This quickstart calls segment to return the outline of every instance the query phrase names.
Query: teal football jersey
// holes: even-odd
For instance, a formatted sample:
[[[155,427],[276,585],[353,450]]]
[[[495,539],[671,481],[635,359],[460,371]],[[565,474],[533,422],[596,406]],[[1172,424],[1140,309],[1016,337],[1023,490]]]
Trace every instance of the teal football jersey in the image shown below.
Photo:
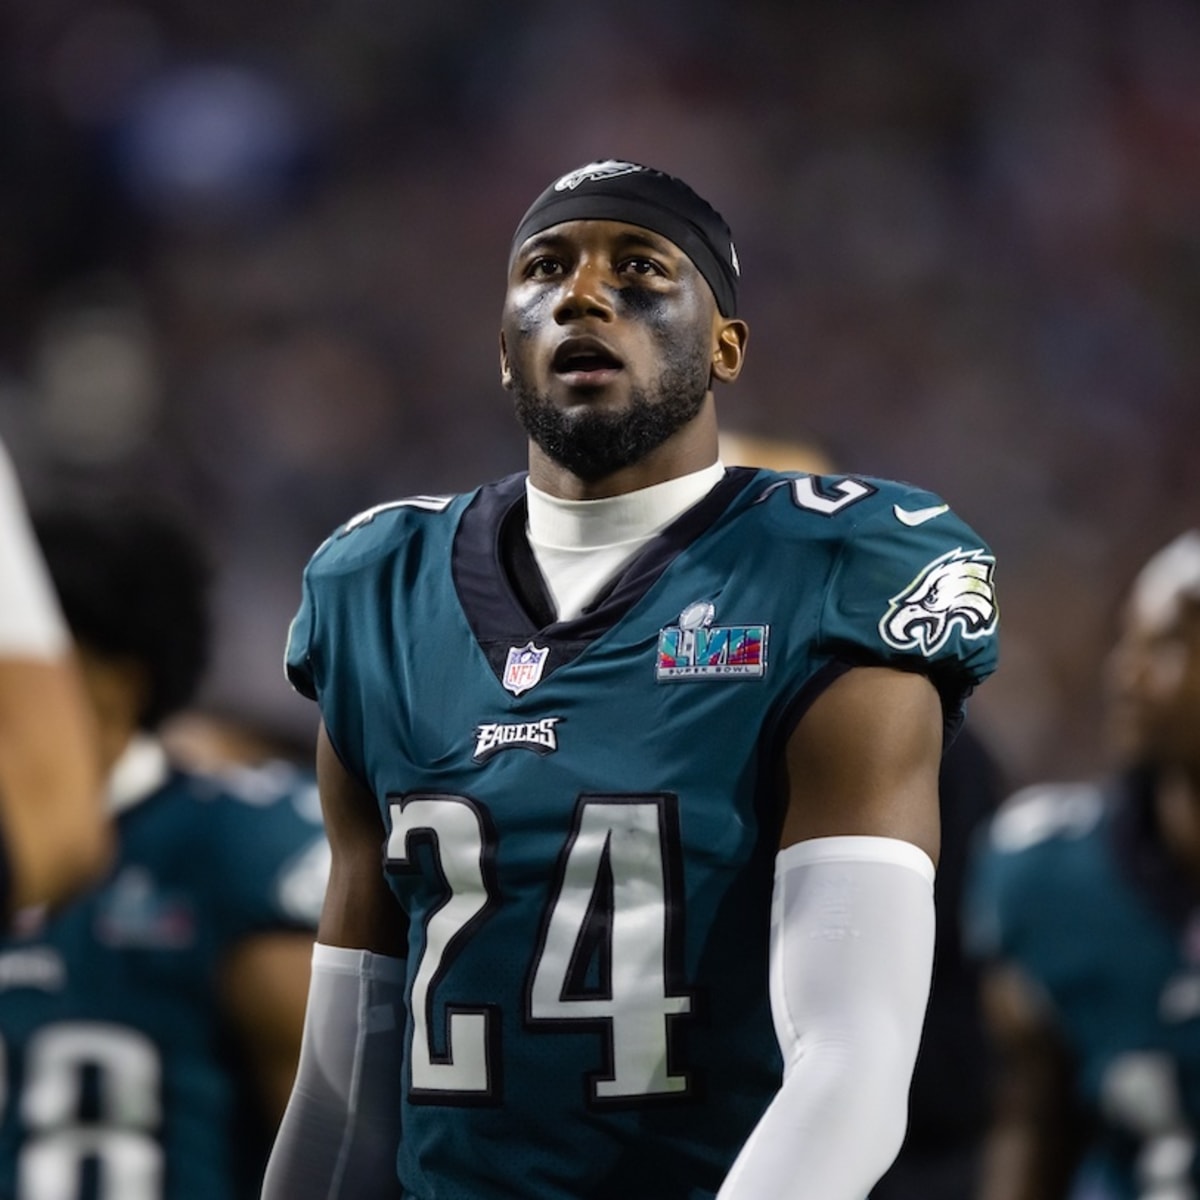
[[[217,778],[172,771],[117,816],[118,857],[104,881],[29,933],[0,940],[0,1050],[5,1088],[0,1116],[0,1195],[11,1200],[250,1200],[257,1197],[271,1136],[240,1048],[220,1017],[219,972],[228,952],[244,938],[273,930],[314,930],[327,876],[328,851],[311,776],[281,765]]]
[[[385,872],[409,923],[405,1107],[397,1167],[407,1195],[424,1200],[710,1199],[782,1078],[768,995],[768,932],[775,855],[783,811],[782,749],[798,718],[823,687],[858,663],[885,663],[929,673],[954,724],[965,694],[994,667],[997,616],[991,552],[935,495],[879,480],[793,476],[738,468],[647,545],[579,618],[559,623],[549,617],[525,536],[524,474],[458,497],[419,497],[377,507],[347,523],[314,554],[289,639],[288,672],[298,690],[317,700],[337,754],[378,798],[386,830]]]
[[[1200,1160],[1195,1142],[1200,1125],[1200,893],[1170,864],[1150,824],[1149,780],[1134,775],[1109,790],[1090,784],[1041,786],[1020,791],[999,812],[973,866],[967,915],[970,943],[978,955],[1014,963],[1041,988],[1076,1062],[1077,1099],[1092,1131],[1089,1147],[1073,1183],[1070,1200],[1139,1200],[1200,1195]]]

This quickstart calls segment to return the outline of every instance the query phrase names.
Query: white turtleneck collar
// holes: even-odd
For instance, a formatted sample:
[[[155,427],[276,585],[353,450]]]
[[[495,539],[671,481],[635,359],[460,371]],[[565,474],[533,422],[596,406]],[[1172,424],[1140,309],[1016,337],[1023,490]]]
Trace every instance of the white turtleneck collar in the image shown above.
[[[555,603],[559,621],[577,617],[596,594],[655,535],[711,491],[726,473],[720,461],[702,470],[629,493],[600,499],[576,501],[551,496],[526,481],[529,543]]]
[[[162,743],[152,735],[140,732],[133,736],[109,773],[107,790],[108,810],[115,815],[135,806],[161,787],[171,773],[168,757]]]

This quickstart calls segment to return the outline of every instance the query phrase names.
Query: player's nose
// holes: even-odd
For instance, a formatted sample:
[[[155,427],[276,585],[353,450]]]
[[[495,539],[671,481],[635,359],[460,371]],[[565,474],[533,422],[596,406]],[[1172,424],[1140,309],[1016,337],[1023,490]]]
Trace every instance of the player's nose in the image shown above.
[[[606,321],[613,319],[615,311],[612,295],[615,283],[608,265],[597,256],[583,255],[576,263],[573,270],[565,277],[555,311],[555,318],[561,324],[590,317]]]

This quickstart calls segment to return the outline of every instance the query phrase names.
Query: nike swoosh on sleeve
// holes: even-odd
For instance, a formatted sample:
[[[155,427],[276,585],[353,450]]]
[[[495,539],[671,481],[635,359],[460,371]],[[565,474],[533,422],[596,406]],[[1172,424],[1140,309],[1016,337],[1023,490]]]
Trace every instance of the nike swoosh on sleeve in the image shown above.
[[[926,522],[949,511],[949,504],[944,504],[913,510],[907,510],[897,504],[892,507],[897,519],[907,526],[914,527]]]

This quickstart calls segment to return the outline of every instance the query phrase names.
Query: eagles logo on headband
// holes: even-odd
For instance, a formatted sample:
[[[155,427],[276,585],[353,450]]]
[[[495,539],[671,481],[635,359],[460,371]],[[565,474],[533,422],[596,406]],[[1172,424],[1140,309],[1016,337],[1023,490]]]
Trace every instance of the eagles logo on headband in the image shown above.
[[[731,317],[736,311],[739,266],[729,227],[722,216],[682,180],[660,171],[631,162],[613,159],[593,162],[562,175],[536,199],[520,221],[513,239],[510,262],[526,239],[561,222],[586,219],[616,220],[648,229],[669,239],[686,254],[709,284],[722,316]]]

